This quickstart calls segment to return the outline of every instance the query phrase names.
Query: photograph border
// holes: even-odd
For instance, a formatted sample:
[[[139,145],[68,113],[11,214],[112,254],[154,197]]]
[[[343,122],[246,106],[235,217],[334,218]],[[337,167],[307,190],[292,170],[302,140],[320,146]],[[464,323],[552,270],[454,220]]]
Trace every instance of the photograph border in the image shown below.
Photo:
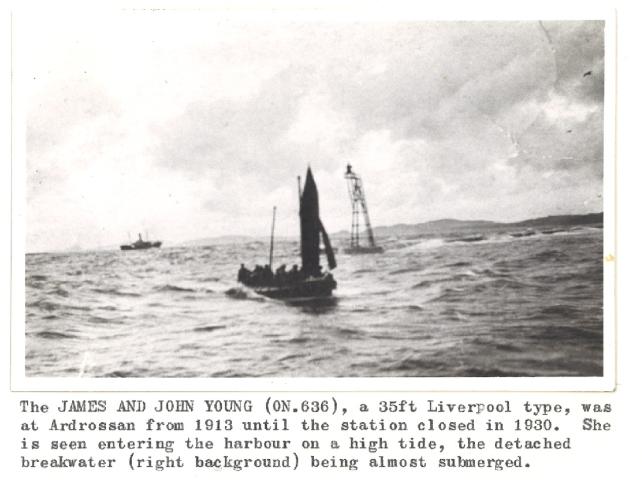
[[[26,377],[25,372],[25,313],[26,149],[25,140],[26,112],[23,93],[20,86],[23,82],[20,57],[16,53],[16,30],[26,12],[12,15],[11,52],[12,72],[11,95],[11,207],[10,362],[9,389],[13,392],[297,392],[554,392],[606,392],[615,390],[617,379],[617,313],[616,309],[617,207],[616,201],[617,185],[617,120],[617,15],[615,9],[588,16],[583,12],[578,18],[576,7],[572,16],[559,11],[546,13],[522,12],[509,18],[489,18],[487,10],[482,13],[484,20],[571,20],[586,19],[605,21],[604,37],[605,43],[603,198],[604,225],[603,236],[603,377],[322,377],[168,378],[86,378],[64,377]],[[307,11],[303,12],[279,11],[276,15],[293,15],[298,19],[322,15],[324,20],[331,20],[334,14],[338,21],[353,20],[366,21],[384,18],[390,21],[408,20],[408,10],[396,10],[391,20],[390,11],[374,10],[366,13],[359,11]],[[413,21],[475,20],[467,17],[448,18],[423,9],[412,13]]]

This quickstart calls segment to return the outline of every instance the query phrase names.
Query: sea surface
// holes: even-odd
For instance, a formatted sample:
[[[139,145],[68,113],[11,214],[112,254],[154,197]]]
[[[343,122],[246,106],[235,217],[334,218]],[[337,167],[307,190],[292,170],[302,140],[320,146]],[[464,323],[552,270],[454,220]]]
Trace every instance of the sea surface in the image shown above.
[[[333,273],[338,283],[334,302],[296,306],[258,296],[235,282],[239,264],[267,264],[268,245],[262,241],[194,247],[161,248],[142,251],[109,251],[27,254],[26,259],[26,376],[109,377],[285,377],[308,376],[338,377],[461,376],[602,376],[603,347],[603,232],[599,225],[520,232],[501,229],[379,239],[386,252],[374,255],[347,255],[342,252],[346,240],[336,239],[338,267]],[[279,241],[275,248],[276,264],[297,262],[298,241]]]

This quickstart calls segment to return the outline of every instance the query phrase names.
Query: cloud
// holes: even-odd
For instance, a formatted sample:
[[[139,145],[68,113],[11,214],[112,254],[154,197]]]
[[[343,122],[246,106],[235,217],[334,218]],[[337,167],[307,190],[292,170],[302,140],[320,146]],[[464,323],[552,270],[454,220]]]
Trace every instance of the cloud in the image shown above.
[[[324,222],[330,231],[349,226],[349,209],[343,171],[348,161],[363,175],[374,223],[417,222],[446,217],[512,220],[538,215],[599,210],[602,178],[604,42],[602,22],[507,22],[283,23],[216,21],[209,18],[133,15],[123,14],[91,29],[89,24],[53,37],[50,56],[36,49],[30,72],[38,79],[31,84],[28,123],[28,236],[35,249],[65,244],[63,233],[47,241],[48,231],[84,231],[84,245],[115,242],[142,223],[164,237],[178,241],[201,236],[233,233],[262,234],[272,205],[278,205],[281,234],[296,234],[296,178],[311,164],[319,185]],[[47,218],[45,205],[67,213],[54,222]],[[122,32],[116,42],[106,41],[110,28]],[[110,218],[109,227],[96,217]]]

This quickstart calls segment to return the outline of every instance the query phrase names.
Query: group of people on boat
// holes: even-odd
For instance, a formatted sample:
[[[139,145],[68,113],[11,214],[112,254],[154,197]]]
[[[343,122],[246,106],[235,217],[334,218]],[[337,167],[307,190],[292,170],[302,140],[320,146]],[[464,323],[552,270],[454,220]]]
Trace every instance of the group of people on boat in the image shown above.
[[[237,277],[238,281],[246,285],[251,286],[285,285],[298,282],[304,279],[302,272],[296,264],[288,271],[285,264],[278,267],[274,273],[268,264],[263,266],[258,265],[252,270],[247,269],[244,264],[241,264]]]

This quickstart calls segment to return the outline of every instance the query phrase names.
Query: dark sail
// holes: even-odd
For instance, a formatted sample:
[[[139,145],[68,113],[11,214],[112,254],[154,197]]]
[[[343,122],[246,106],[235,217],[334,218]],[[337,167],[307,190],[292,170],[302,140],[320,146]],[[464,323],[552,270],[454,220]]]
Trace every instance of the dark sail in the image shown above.
[[[286,300],[290,302],[308,302],[326,298],[332,296],[332,291],[337,288],[337,283],[331,273],[322,271],[320,265],[320,239],[322,235],[330,269],[336,266],[334,255],[329,239],[319,217],[319,206],[317,189],[310,168],[308,168],[304,187],[302,193],[299,187],[299,205],[301,244],[301,254],[302,266],[300,270],[293,266],[291,271],[286,271],[285,266],[280,267],[274,273],[271,268],[273,248],[273,230],[271,235],[270,260],[270,265],[265,267],[257,267],[251,272],[242,263],[237,276],[239,282],[270,298]]]
[[[328,264],[329,269],[333,269],[337,266],[333,250],[331,245],[330,240],[322,223],[319,218],[319,223],[322,236]]]
[[[319,256],[319,242],[320,226],[319,217],[318,194],[316,186],[310,168],[308,168],[305,182],[302,194],[300,200],[300,210],[299,210],[301,229],[301,249],[302,271],[305,276],[311,275],[315,276],[320,273]]]

